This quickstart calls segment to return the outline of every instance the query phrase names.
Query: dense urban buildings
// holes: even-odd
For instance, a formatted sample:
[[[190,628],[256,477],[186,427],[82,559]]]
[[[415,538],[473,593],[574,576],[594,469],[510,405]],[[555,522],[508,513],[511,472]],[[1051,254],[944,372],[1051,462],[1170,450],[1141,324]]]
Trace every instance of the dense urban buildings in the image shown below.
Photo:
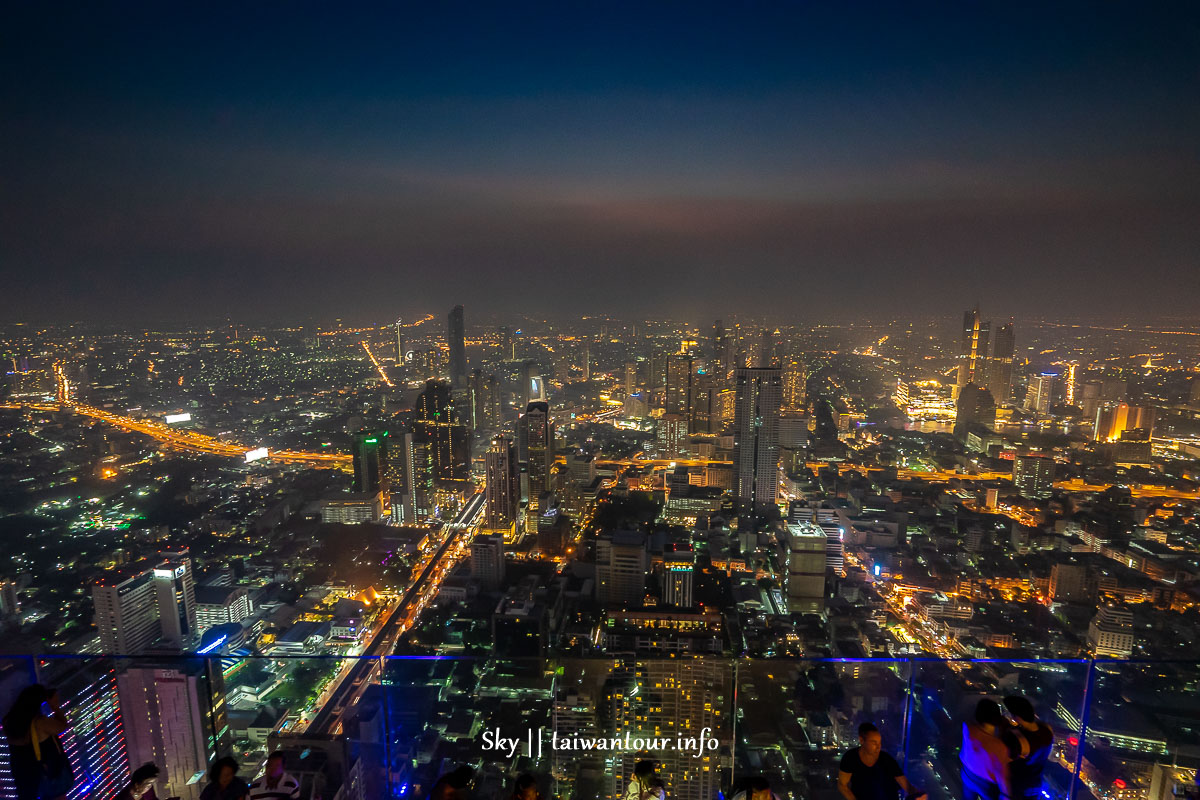
[[[970,800],[973,764],[1006,800],[1200,800],[1200,280],[1198,4],[943,4],[935,9],[800,3],[718,8],[599,4],[265,8],[16,4],[6,9],[0,253],[0,799],[131,800],[130,775],[157,770],[154,797],[197,800],[901,800]],[[878,736],[884,787],[869,793],[842,779],[869,758]]]

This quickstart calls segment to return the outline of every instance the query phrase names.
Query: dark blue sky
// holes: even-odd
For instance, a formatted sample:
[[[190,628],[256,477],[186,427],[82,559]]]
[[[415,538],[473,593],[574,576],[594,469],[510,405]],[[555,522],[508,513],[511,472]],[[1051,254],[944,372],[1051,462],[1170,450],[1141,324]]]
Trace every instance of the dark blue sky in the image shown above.
[[[1198,4],[1093,3],[1040,5],[963,3],[814,4],[422,3],[350,10],[300,2],[253,6],[9,3],[3,16],[0,258],[6,319],[340,316],[367,320],[461,304],[537,313],[629,312],[696,317],[723,310],[809,317],[858,311],[902,315],[958,309],[980,298],[992,316],[1027,313],[1188,313],[1200,302],[1200,12]]]

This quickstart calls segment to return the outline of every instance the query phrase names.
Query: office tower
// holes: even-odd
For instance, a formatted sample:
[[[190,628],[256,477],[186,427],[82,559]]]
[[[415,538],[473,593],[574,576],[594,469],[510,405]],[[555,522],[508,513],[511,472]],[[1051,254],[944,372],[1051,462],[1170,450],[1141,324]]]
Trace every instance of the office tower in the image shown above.
[[[1106,404],[1099,407],[1096,412],[1093,439],[1100,442],[1115,442],[1121,440],[1127,432],[1142,430],[1146,432],[1143,438],[1149,440],[1152,436],[1156,414],[1155,409],[1151,407],[1132,406],[1126,403]]]
[[[411,494],[411,499],[419,519],[435,513],[436,501],[433,448],[430,442],[418,437],[414,434],[412,438],[412,447]]]
[[[779,369],[768,367],[750,368],[742,367],[735,370],[734,467],[736,471],[736,499],[742,515],[760,513],[776,502],[778,483],[778,428],[781,397],[781,374]]]
[[[987,389],[969,383],[959,391],[956,403],[956,416],[953,430],[954,436],[961,441],[965,441],[968,430],[972,425],[981,425],[989,429],[995,427],[996,413],[995,403],[991,392]]]
[[[989,377],[986,370],[990,330],[990,323],[981,321],[978,304],[973,310],[965,312],[959,347],[957,377],[954,398],[964,386],[970,383],[985,387]]]
[[[517,518],[520,499],[519,473],[516,448],[512,440],[504,435],[493,438],[485,459],[485,528],[494,531],[504,531],[511,530]]]
[[[1089,624],[1088,643],[1095,656],[1103,658],[1128,658],[1132,656],[1134,647],[1133,618],[1132,613],[1126,609],[1109,606],[1101,606]]]
[[[694,363],[691,355],[684,353],[677,353],[667,356],[666,391],[664,409],[667,414],[683,415],[685,419],[689,418],[691,413],[694,373]]]
[[[504,542],[503,537],[495,535],[481,535],[475,537],[471,546],[471,574],[484,591],[496,591],[504,585],[505,571]]]
[[[1054,459],[1044,456],[1019,455],[1014,458],[1013,475],[1013,482],[1022,496],[1033,498],[1039,498],[1048,497],[1052,494],[1055,470]]]
[[[189,552],[185,550],[160,554],[164,557],[153,570],[163,640],[174,648],[188,649],[196,637],[196,612],[195,585]]]
[[[688,430],[688,418],[678,413],[665,413],[657,422],[657,447],[660,457],[667,458],[682,458],[686,453]]]
[[[632,531],[618,531],[598,539],[596,545],[596,587],[598,603],[607,606],[640,606],[644,600],[646,574],[649,568],[649,560],[644,533]]]
[[[451,401],[451,391],[446,384],[430,380],[417,399],[414,427],[417,437],[429,445],[433,464],[433,481],[466,481],[469,477],[469,434],[465,426],[459,423],[456,411]]]
[[[1051,373],[1043,373],[1030,379],[1028,386],[1024,403],[1024,408],[1039,415],[1048,415],[1052,400],[1052,394],[1055,375]]]
[[[387,455],[387,432],[361,430],[355,436],[353,442],[353,466],[352,491],[356,493],[368,493],[372,494],[388,490],[387,476],[388,472]]]
[[[993,338],[990,376],[986,385],[997,403],[1006,403],[1011,399],[1012,385],[1012,368],[1015,349],[1015,340],[1012,321],[996,328]]]
[[[468,374],[465,347],[464,306],[456,305],[448,315],[447,334],[447,340],[449,347],[449,361],[451,385],[457,389],[466,387]]]
[[[637,368],[635,362],[626,362],[624,369],[624,387],[626,398],[635,393],[637,385]]]
[[[536,525],[536,513],[539,500],[542,494],[551,488],[550,484],[551,474],[556,457],[554,424],[550,418],[548,404],[544,402],[536,402],[529,405],[519,421],[519,442],[520,454],[525,464],[528,477],[528,513],[533,519],[532,524]]]
[[[785,413],[803,413],[806,408],[806,382],[805,367],[803,362],[798,355],[792,355],[784,359],[782,375],[782,397],[781,410]]]
[[[176,660],[159,664],[137,662],[116,678],[125,729],[129,764],[138,765],[152,761],[163,771],[159,779],[162,796],[176,796],[186,800],[198,800],[205,781],[191,782],[194,775],[205,773],[215,756],[228,752],[228,725],[226,721],[225,693],[219,661],[206,659]]]
[[[583,367],[583,379],[586,383],[591,380],[591,367],[590,344],[590,338],[584,340],[583,355],[582,363]]]
[[[432,479],[431,464],[424,475],[418,474],[417,453],[413,432],[400,425],[386,432],[384,458],[384,472],[393,521],[411,525],[416,524],[423,514],[419,509],[427,507],[428,496],[423,503],[418,501],[417,487],[428,485],[429,497],[432,493]],[[428,453],[427,449],[421,452]]]
[[[123,578],[105,578],[93,586],[96,625],[102,654],[136,655],[160,637],[158,593],[153,573],[142,570]]]
[[[825,580],[827,560],[828,539],[825,531],[814,523],[788,523],[789,553],[787,584],[788,608],[791,613],[823,613],[825,605]]]
[[[664,558],[664,566],[662,580],[662,600],[664,604],[681,608],[690,608],[694,606],[693,596],[695,555],[691,552],[677,552],[667,554]]]

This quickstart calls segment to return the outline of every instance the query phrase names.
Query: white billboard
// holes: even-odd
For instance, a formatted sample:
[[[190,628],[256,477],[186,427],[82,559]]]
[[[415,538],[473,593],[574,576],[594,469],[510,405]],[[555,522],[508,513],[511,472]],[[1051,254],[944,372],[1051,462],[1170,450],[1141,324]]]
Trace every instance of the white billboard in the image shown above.
[[[166,424],[170,424],[191,421],[191,413],[180,413],[178,414],[167,414],[164,418]]]
[[[245,461],[248,463],[266,458],[269,456],[269,449],[265,447],[262,447],[250,450],[245,453]]]

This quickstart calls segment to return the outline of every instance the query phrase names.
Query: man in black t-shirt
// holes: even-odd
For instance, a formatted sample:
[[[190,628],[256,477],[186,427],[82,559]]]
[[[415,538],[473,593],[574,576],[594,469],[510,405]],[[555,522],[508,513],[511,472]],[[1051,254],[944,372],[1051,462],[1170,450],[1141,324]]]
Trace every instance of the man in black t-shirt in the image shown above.
[[[911,800],[922,800],[924,793],[919,793],[912,787],[895,758],[882,750],[882,737],[875,725],[864,722],[859,728],[860,747],[851,749],[843,756],[839,768],[838,788],[844,800],[898,800],[899,791],[903,789]]]
[[[1011,760],[1009,765],[1011,788],[1015,800],[1037,797],[1043,783],[1043,773],[1053,747],[1054,735],[1049,726],[1038,718],[1032,705],[1026,697],[1010,696],[1003,699],[1005,706],[1014,719],[1014,725],[1000,736],[1008,747]]]

